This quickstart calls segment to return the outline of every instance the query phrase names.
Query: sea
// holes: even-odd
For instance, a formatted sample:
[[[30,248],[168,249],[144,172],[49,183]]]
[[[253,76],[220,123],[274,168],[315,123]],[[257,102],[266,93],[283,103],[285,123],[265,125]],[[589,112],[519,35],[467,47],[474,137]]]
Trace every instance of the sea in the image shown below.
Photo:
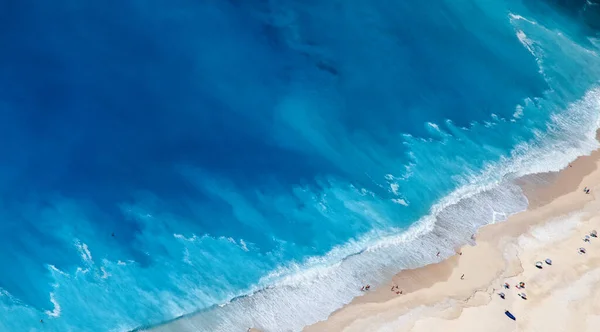
[[[359,294],[363,285],[379,286],[400,270],[430,264],[449,256],[483,225],[500,222],[529,205],[515,179],[526,175],[561,170],[577,157],[600,147],[594,136],[600,125],[600,6],[593,1],[525,0],[149,0],[57,1],[1,0],[0,15],[0,331],[122,331],[233,332],[255,327],[265,331],[297,331],[324,318]]]

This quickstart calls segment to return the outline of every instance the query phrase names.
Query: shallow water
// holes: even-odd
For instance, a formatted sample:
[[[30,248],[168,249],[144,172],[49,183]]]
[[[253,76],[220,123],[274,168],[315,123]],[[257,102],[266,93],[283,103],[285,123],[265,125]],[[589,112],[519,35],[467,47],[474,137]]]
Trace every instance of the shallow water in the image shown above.
[[[434,246],[447,255],[481,225],[502,220],[526,207],[527,201],[511,180],[521,175],[557,169],[597,147],[600,61],[594,32],[560,8],[531,2],[443,1],[420,3],[389,1],[202,1],[102,2],[94,5],[65,0],[46,5],[24,1],[6,4],[1,12],[0,95],[0,224],[1,262],[0,330],[15,331],[38,329],[43,318],[45,331],[121,331],[159,324],[183,315],[200,312],[159,328],[169,330],[230,331],[255,326],[271,331],[295,330],[324,317],[357,294],[362,283],[378,284],[402,268],[418,266],[436,260]]]

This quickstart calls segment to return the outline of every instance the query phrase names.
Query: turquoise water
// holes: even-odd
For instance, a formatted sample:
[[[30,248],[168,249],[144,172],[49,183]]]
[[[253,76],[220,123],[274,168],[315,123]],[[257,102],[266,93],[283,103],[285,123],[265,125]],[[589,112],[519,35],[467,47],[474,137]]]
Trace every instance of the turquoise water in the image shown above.
[[[594,137],[598,124],[600,62],[594,30],[578,19],[583,7],[566,8],[533,1],[437,1],[422,3],[403,1],[175,1],[81,3],[64,0],[47,4],[24,1],[4,3],[0,15],[2,51],[0,55],[0,229],[2,273],[0,277],[0,331],[122,331],[151,326],[168,331],[243,331],[252,325],[268,331],[295,330],[323,318],[360,293],[360,285],[381,283],[400,269],[427,264],[448,255],[482,225],[499,221],[526,208],[526,200],[511,180],[522,175],[559,169],[578,156],[598,147]]]

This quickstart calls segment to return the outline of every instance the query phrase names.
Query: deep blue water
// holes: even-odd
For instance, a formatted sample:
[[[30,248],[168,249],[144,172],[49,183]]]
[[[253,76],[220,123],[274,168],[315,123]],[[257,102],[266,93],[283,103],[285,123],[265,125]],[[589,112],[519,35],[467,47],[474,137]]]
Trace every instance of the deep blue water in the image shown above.
[[[437,242],[448,253],[476,227],[524,208],[518,189],[496,186],[517,175],[557,169],[596,146],[592,136],[597,126],[599,61],[593,30],[553,6],[515,1],[291,1],[52,1],[0,1],[0,265],[0,331],[119,331],[157,324],[201,310],[203,319],[189,330],[228,331],[253,324],[268,330],[296,329],[326,315],[358,293],[357,280],[375,284],[399,269],[436,259],[421,241],[401,238],[426,215],[439,217],[435,225],[444,231]],[[388,240],[376,271],[366,274],[363,252],[376,256],[382,237]],[[269,287],[254,297],[233,301],[240,307],[232,320],[226,310],[215,306]],[[290,295],[287,306],[307,309],[290,316],[268,306],[281,306],[281,288]],[[440,213],[431,207],[466,195],[473,200]],[[301,297],[320,287],[336,292],[318,299]]]

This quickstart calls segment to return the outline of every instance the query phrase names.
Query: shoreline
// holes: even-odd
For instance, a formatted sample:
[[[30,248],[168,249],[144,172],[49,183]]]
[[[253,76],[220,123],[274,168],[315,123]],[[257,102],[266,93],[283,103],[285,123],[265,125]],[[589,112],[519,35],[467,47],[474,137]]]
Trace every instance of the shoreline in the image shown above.
[[[420,267],[403,270],[393,275],[392,279],[382,282],[377,288],[353,297],[348,303],[333,311],[325,317],[325,313],[314,323],[302,327],[301,331],[328,331],[355,330],[349,327],[354,319],[369,320],[369,315],[376,316],[384,312],[375,307],[382,305],[396,306],[399,298],[414,298],[415,293],[419,295],[413,304],[405,303],[394,309],[396,319],[414,309],[416,304],[420,306],[430,306],[443,301],[468,298],[475,293],[464,290],[460,293],[453,293],[445,297],[429,297],[436,300],[422,299],[422,292],[454,278],[455,271],[465,266],[464,257],[455,254],[438,262]],[[556,200],[577,192],[582,181],[591,174],[598,171],[600,164],[600,148],[587,155],[578,156],[569,166],[559,171],[533,174],[517,177],[506,182],[520,190],[528,202],[527,207],[524,211],[510,214],[506,220],[480,226],[473,231],[477,234],[475,247],[473,240],[459,241],[465,245],[455,248],[455,252],[470,251],[482,259],[496,258],[502,261],[502,256],[493,247],[492,243],[482,244],[488,228],[496,229],[500,232],[507,232],[503,237],[514,237],[526,233],[529,227],[535,224],[527,221],[522,215],[545,208]],[[206,318],[203,316],[216,307],[216,306],[189,313],[161,323],[137,327],[130,331],[172,331],[181,329],[192,330],[201,330]],[[259,291],[249,295],[241,296],[226,304],[239,307],[234,310],[239,310],[240,301],[254,301],[253,297],[263,294]],[[403,295],[399,296],[390,291],[391,285],[402,285]],[[259,324],[243,324],[253,332],[270,331],[257,329]],[[505,229],[504,224],[518,224]],[[596,133],[596,140],[600,139],[600,129]],[[499,270],[499,266],[488,266],[492,269]],[[546,213],[546,219],[556,213]],[[515,223],[514,219],[523,221]],[[600,184],[600,175],[597,183]],[[594,195],[586,195],[590,198]]]
[[[376,330],[388,323],[401,319],[410,312],[450,301],[456,301],[476,307],[485,306],[490,288],[498,290],[498,285],[492,286],[498,279],[513,277],[522,274],[524,269],[516,252],[506,253],[509,249],[515,251],[514,243],[534,230],[550,223],[557,218],[584,211],[586,206],[595,201],[594,189],[600,189],[600,150],[596,150],[587,156],[580,156],[567,167],[557,172],[528,175],[515,180],[529,201],[527,210],[511,215],[507,220],[483,226],[477,230],[475,245],[466,245],[457,249],[461,252],[439,262],[414,269],[404,270],[398,273],[386,284],[355,298],[348,304],[332,313],[327,319],[305,327],[303,331],[342,331]],[[390,289],[396,284],[404,293],[400,296]],[[582,191],[585,186],[594,188],[589,195],[585,195]],[[481,301],[475,306],[471,301]],[[465,281],[459,278],[465,274]],[[455,319],[461,315],[451,315]],[[422,322],[428,318],[424,314]],[[490,301],[495,299],[492,295]],[[440,326],[440,331],[445,330]],[[395,326],[394,331],[399,329]]]

